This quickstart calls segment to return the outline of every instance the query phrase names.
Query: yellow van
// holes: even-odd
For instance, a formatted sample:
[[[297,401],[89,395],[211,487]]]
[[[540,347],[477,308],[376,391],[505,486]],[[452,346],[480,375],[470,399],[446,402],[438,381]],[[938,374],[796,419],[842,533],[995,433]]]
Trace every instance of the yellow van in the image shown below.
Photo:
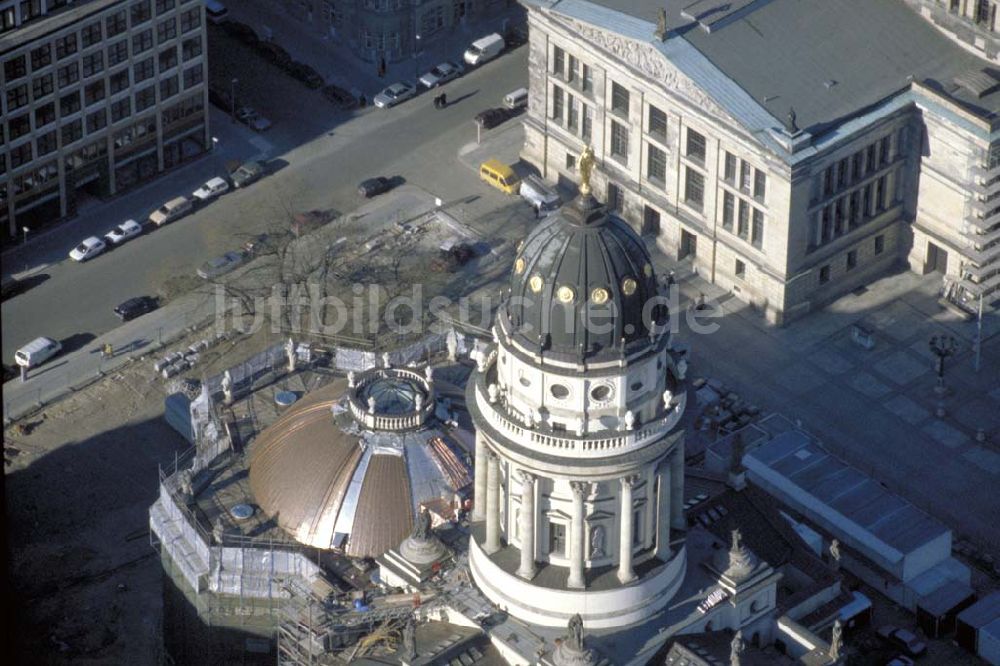
[[[491,159],[481,164],[479,173],[482,180],[502,191],[508,194],[516,194],[519,189],[520,180],[511,167],[495,159]]]

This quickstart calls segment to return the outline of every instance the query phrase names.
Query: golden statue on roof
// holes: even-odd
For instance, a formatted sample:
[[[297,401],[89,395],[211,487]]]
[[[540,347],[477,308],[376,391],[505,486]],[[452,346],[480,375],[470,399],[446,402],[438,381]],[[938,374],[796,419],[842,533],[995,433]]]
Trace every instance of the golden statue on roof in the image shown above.
[[[581,154],[578,163],[578,167],[580,175],[580,193],[584,196],[591,194],[591,177],[595,162],[594,153],[592,147],[588,144]]]

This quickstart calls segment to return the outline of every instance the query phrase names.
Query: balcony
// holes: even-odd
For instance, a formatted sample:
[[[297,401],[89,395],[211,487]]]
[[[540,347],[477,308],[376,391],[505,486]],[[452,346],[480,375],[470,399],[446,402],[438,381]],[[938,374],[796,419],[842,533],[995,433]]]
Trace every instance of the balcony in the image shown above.
[[[981,166],[981,165],[972,167],[970,171],[972,176],[977,179],[984,182],[988,182],[1000,177],[1000,163],[991,167]]]
[[[995,209],[993,212],[981,218],[983,202],[973,202],[968,207],[965,217],[965,221],[971,226],[984,232],[989,232],[995,225],[1000,224],[1000,208]]]

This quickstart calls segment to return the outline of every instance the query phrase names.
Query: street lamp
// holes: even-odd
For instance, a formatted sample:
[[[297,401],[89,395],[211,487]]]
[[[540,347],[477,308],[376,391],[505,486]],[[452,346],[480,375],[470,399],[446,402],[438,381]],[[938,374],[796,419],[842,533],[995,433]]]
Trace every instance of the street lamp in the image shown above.
[[[416,33],[415,37],[414,58],[414,69],[415,73],[414,78],[414,87],[416,88],[419,84],[419,60],[418,58],[420,50],[420,41],[421,37],[419,33]]]
[[[24,226],[22,227],[23,237],[23,243],[26,244],[28,238],[29,228],[28,226]]]
[[[212,137],[212,151],[214,152],[217,148],[219,141],[217,137]]]
[[[231,81],[231,93],[232,113],[231,120],[234,124],[236,121],[236,102],[235,89],[238,82],[238,79],[234,77]]]
[[[947,392],[944,383],[944,362],[946,358],[954,355],[957,351],[958,345],[954,335],[933,335],[929,342],[929,346],[931,353],[937,357],[936,369],[937,379],[937,384],[934,391],[941,397]]]

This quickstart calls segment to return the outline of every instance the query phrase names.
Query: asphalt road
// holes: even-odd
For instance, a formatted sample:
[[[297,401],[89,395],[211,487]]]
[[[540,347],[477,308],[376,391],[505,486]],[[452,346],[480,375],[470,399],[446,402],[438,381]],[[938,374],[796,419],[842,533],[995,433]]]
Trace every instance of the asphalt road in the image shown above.
[[[376,175],[398,176],[447,200],[473,195],[493,196],[457,158],[459,149],[477,137],[472,117],[484,108],[498,105],[504,93],[526,84],[527,49],[523,46],[445,86],[451,104],[445,110],[434,110],[431,95],[426,93],[390,110],[371,109],[346,117],[336,117],[310,93],[303,96],[309,104],[287,105],[282,97],[272,99],[269,104],[282,104],[282,123],[293,124],[286,111],[292,106],[311,121],[302,123],[302,137],[286,129],[273,134],[272,174],[245,190],[231,192],[184,219],[153,231],[82,265],[69,260],[65,254],[87,235],[101,235],[118,222],[131,216],[140,220],[169,197],[192,192],[203,179],[222,171],[224,160],[255,153],[245,130],[228,127],[223,115],[214,112],[213,135],[223,133],[219,151],[125,196],[89,208],[59,232],[13,256],[4,256],[4,274],[34,268],[40,284],[2,304],[2,359],[9,364],[17,347],[40,335],[81,344],[118,326],[112,307],[133,296],[160,293],[168,280],[187,279],[205,260],[239,246],[249,235],[285,226],[291,212],[318,209],[351,210],[362,202],[354,190],[361,179]],[[330,131],[317,136],[315,118],[320,113],[330,117]],[[266,115],[269,107],[257,104]]]

